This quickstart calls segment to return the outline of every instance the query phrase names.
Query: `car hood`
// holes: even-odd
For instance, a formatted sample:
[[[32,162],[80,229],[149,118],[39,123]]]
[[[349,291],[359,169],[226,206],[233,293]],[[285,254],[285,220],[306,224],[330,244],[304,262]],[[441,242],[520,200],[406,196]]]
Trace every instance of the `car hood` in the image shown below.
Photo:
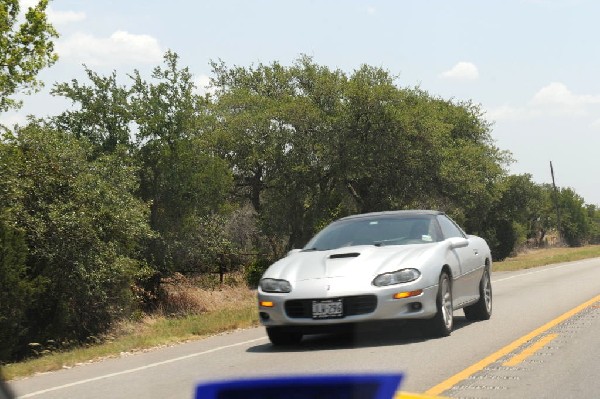
[[[326,278],[348,277],[357,278],[363,277],[369,279],[382,273],[394,271],[404,268],[419,268],[426,260],[436,244],[424,244],[380,247],[372,246],[355,246],[323,251],[303,251],[294,253],[273,264],[262,277],[269,278],[283,279],[293,282]]]

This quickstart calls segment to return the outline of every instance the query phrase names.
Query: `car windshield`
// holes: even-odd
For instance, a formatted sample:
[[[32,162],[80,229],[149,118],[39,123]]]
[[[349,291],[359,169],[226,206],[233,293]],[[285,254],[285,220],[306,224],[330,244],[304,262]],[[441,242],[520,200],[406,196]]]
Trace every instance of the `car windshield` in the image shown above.
[[[386,217],[377,218],[362,218],[342,220],[332,223],[314,237],[303,249],[308,250],[326,250],[359,245],[372,245],[379,246],[396,245],[425,244],[440,240],[430,217]]]

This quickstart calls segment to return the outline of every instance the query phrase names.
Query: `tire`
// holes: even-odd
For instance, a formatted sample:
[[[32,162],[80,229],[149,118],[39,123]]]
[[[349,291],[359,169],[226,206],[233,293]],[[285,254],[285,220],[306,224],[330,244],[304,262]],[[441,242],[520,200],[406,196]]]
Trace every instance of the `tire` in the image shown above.
[[[269,339],[271,343],[275,346],[286,346],[295,345],[299,344],[302,338],[302,333],[294,332],[289,331],[283,328],[273,327],[267,327],[266,330]]]
[[[438,292],[436,298],[437,313],[433,318],[427,321],[427,327],[429,334],[435,337],[443,337],[448,336],[451,334],[453,327],[453,315],[452,292],[451,281],[449,276],[446,272],[442,272],[439,279]]]
[[[480,299],[474,304],[463,308],[465,316],[468,320],[475,321],[487,320],[490,319],[492,312],[492,289],[489,270],[486,266],[479,287]]]

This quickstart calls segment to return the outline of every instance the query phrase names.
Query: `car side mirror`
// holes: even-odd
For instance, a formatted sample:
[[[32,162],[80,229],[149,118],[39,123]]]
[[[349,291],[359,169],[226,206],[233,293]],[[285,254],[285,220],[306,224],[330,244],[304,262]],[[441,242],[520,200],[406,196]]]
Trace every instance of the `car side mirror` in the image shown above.
[[[461,237],[453,237],[449,239],[451,249],[463,248],[468,246],[470,244],[469,243],[468,239]]]

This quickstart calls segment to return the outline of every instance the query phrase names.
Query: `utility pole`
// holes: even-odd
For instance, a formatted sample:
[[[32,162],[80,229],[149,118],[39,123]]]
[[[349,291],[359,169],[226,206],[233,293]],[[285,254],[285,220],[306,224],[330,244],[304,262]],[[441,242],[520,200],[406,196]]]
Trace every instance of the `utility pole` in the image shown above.
[[[552,178],[553,190],[553,195],[555,207],[557,215],[557,222],[558,236],[559,244],[563,245],[562,244],[561,225],[561,217],[560,208],[558,202],[558,193],[557,188],[555,183],[555,179],[552,161],[550,161],[550,169]]]

